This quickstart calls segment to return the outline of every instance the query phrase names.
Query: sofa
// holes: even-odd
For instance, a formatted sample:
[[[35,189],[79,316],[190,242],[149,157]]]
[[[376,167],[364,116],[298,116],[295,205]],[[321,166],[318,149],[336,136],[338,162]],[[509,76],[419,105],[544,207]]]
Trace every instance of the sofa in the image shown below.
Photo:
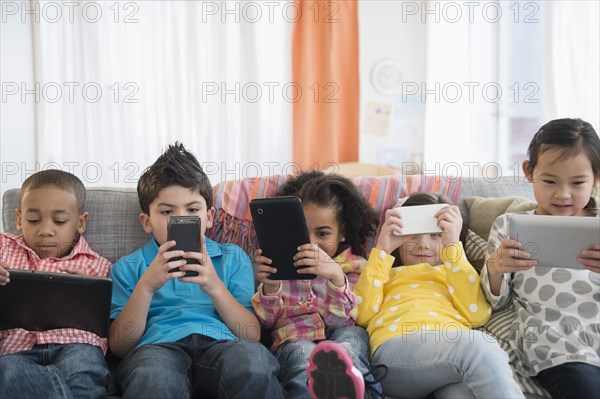
[[[350,176],[373,206],[382,221],[387,209],[393,206],[397,199],[415,191],[440,192],[458,204],[466,226],[465,250],[470,261],[477,267],[481,267],[488,233],[495,216],[505,212],[524,210],[534,208],[532,186],[521,177],[447,177],[431,175],[395,175],[391,176]],[[87,194],[86,209],[90,214],[84,236],[94,250],[113,262],[143,245],[150,238],[142,229],[138,218],[140,209],[135,188],[90,187]],[[250,199],[271,196],[285,180],[285,176],[277,175],[218,183],[213,189],[213,205],[216,209],[215,224],[206,234],[217,241],[236,243],[250,254],[254,253],[257,243],[255,238],[248,205]],[[510,310],[492,314],[491,320],[483,329],[497,338],[502,347],[508,352],[512,364],[517,359],[505,342],[512,316]],[[15,210],[18,204],[18,189],[12,189],[3,193],[3,224],[5,231],[15,233]],[[533,380],[514,374],[527,397],[549,397],[548,393]],[[367,251],[373,244],[373,239],[367,243]]]

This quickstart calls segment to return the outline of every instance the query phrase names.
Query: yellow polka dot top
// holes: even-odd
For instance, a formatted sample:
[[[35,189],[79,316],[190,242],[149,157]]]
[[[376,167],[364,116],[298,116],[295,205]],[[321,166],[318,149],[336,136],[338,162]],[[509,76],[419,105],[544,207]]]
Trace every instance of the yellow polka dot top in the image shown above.
[[[376,248],[371,251],[368,261],[354,289],[358,305],[358,313],[357,324],[366,328],[369,334],[372,354],[387,340],[395,336],[422,331],[439,331],[464,330],[484,324],[489,319],[491,308],[479,286],[479,275],[465,257],[461,242],[441,250],[442,265],[432,266],[427,263],[391,268],[395,258]]]

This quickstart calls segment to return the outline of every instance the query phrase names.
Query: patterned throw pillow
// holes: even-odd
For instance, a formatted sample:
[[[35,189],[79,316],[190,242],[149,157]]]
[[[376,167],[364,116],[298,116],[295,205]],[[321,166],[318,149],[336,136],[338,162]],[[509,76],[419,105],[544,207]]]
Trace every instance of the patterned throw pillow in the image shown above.
[[[537,207],[536,203],[526,198],[515,196],[509,197],[487,198],[475,196],[465,198],[464,200],[469,212],[469,228],[482,238],[487,241],[491,227],[496,218],[502,214],[507,213],[526,211],[533,209]]]
[[[487,241],[470,229],[468,229],[465,239],[464,247],[466,256],[472,266],[480,273],[485,261]]]

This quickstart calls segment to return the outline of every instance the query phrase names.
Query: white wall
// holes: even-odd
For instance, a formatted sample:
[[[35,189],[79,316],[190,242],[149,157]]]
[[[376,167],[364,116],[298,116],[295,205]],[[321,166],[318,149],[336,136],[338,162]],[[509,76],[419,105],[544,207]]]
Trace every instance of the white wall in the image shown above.
[[[0,193],[4,193],[7,189],[19,187],[24,179],[35,169],[35,98],[33,93],[22,98],[21,88],[34,89],[34,74],[31,24],[29,18],[23,23],[20,18],[3,18],[0,25],[0,73],[1,91],[0,114],[0,163],[1,167],[0,186]],[[12,95],[16,85],[19,91]],[[0,219],[0,230],[4,229]]]
[[[375,89],[371,80],[372,69],[380,61],[386,59],[395,60],[400,65],[403,84],[419,84],[426,81],[426,24],[416,17],[408,17],[407,7],[409,2],[399,1],[373,0],[359,2],[361,105],[360,126],[360,161],[367,163],[381,163],[399,168],[408,167],[414,162],[420,163],[422,159],[423,145],[424,111],[425,105],[418,96],[404,96],[400,93],[389,95],[382,94]]]

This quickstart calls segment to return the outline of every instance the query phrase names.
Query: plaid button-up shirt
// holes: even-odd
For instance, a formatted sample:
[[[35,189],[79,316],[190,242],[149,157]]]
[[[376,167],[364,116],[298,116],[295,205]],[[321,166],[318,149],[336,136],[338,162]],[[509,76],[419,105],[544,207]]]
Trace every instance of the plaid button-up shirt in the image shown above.
[[[62,258],[50,258],[40,259],[36,253],[26,245],[23,236],[18,236],[6,233],[0,233],[0,261],[4,267],[23,270],[34,270],[44,272],[62,272],[58,267],[77,269],[90,276],[108,277],[111,265],[109,261],[91,250],[85,239],[81,235],[69,255]],[[84,343],[99,346],[106,354],[107,348],[107,340],[99,337],[93,333],[71,328],[67,328],[44,331],[29,331],[18,328],[0,331],[0,355],[30,350],[37,344],[55,344]],[[10,304],[2,304],[2,306],[10,306]]]

